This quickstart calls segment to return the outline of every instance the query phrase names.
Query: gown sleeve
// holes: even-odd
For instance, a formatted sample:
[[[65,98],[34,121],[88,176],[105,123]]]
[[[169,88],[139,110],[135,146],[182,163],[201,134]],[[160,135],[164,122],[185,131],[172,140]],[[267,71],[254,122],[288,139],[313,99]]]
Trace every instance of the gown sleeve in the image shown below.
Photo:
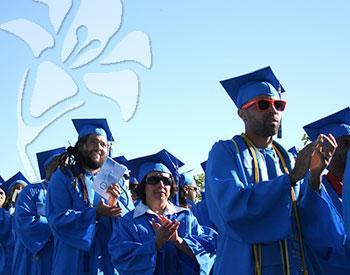
[[[53,175],[48,186],[48,190],[46,204],[46,212],[48,221],[51,229],[55,237],[68,244],[78,249],[89,251],[95,237],[96,225],[96,208],[90,208],[83,202],[83,198],[78,196],[79,190],[74,190],[72,180],[68,175],[64,174],[61,170],[57,170]]]
[[[30,191],[31,185],[28,185],[20,194],[18,199],[16,203],[16,209],[14,217],[17,231],[17,235],[21,240],[24,245],[32,254],[36,254],[45,246],[49,239],[51,235],[51,231],[48,224],[46,217],[42,216],[37,213],[37,203],[44,203],[44,201],[37,201]],[[34,187],[32,191],[35,191]]]

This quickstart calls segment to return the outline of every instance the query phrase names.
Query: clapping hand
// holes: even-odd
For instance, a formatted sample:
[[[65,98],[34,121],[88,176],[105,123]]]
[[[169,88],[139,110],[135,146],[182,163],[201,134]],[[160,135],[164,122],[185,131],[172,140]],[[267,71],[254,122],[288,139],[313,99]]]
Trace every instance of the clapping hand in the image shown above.
[[[160,223],[157,223],[153,218],[152,221],[152,226],[156,234],[156,245],[157,249],[159,249],[164,245],[166,241],[170,240],[175,242],[179,241],[179,239],[177,231],[179,227],[180,223],[180,222],[176,220],[172,221],[161,215],[160,216],[159,214],[158,219]]]

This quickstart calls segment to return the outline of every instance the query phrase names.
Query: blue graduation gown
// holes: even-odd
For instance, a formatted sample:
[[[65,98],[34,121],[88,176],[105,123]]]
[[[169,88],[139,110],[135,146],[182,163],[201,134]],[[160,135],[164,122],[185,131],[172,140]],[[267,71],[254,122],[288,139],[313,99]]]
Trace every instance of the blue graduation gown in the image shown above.
[[[27,185],[21,192],[16,203],[16,209],[14,217],[16,234],[14,256],[12,270],[13,274],[50,274],[51,270],[53,247],[53,239],[51,238],[52,234],[45,216],[45,206],[47,182],[40,182],[42,183],[31,184]]]
[[[111,217],[102,217],[96,222],[96,207],[89,207],[87,202],[84,201],[82,183],[79,179],[77,188],[75,188],[73,175],[68,167],[64,173],[60,168],[52,176],[48,189],[46,205],[46,212],[49,224],[54,236],[54,242],[55,246],[54,250],[53,261],[52,274],[97,274],[97,272],[104,272],[104,274],[113,274],[114,270],[108,254],[107,242],[110,237],[111,231]],[[85,177],[89,192],[90,201],[97,205],[101,197],[92,190],[93,175],[85,172]],[[133,208],[132,200],[128,193],[123,192],[119,200],[119,204],[122,209],[124,214]],[[126,190],[124,182],[118,183]]]
[[[114,224],[112,237],[109,243],[109,250],[114,264],[120,274],[156,274],[162,274],[173,275],[184,274],[188,275],[193,274],[208,274],[212,266],[215,259],[215,243],[213,242],[216,232],[212,230],[205,233],[193,215],[188,209],[175,206],[169,202],[168,210],[164,214],[168,219],[181,221],[178,231],[179,236],[184,239],[195,256],[197,261],[186,255],[177,248],[171,241],[167,241],[165,245],[158,251],[156,250],[155,239],[155,234],[151,222],[152,218],[157,220],[157,216],[141,202],[140,202],[133,211],[129,213],[120,219]]]
[[[279,240],[288,240],[288,256],[291,274],[301,274],[300,258],[298,238],[292,207],[289,176],[282,173],[282,164],[270,148],[259,150],[258,157],[259,170],[262,181],[255,185],[254,175],[253,160],[241,136],[235,137],[240,153],[236,152],[234,144],[231,140],[217,142],[210,151],[206,169],[206,194],[210,218],[218,229],[218,239],[217,258],[221,260],[216,262],[213,274],[254,274],[254,259],[252,251],[252,244],[261,244],[262,252],[262,274],[283,274]],[[344,239],[344,231],[342,227],[338,227],[339,217],[334,209],[329,207],[330,199],[324,200],[325,192],[317,193],[305,181],[305,188],[303,188],[303,196],[298,198],[300,217],[304,239],[310,236],[310,244],[317,238],[319,246],[341,246]],[[283,150],[288,165],[293,166],[293,159]],[[299,187],[293,188],[297,196],[299,195]],[[314,274],[309,266],[309,274]],[[322,216],[322,222],[317,218]]]
[[[209,216],[207,204],[205,196],[205,194],[203,191],[202,196],[202,200],[196,203],[190,202],[191,206],[191,208],[190,208],[194,215],[197,219],[199,224],[203,226],[209,227],[215,230],[216,230],[216,226],[210,221]]]
[[[10,274],[12,266],[13,257],[14,243],[14,238],[12,230],[12,221],[13,217],[9,214],[7,210],[3,208],[0,208],[0,274]]]
[[[342,202],[342,196],[339,196],[335,191],[332,186],[328,181],[326,176],[324,174],[322,177],[322,183],[331,199],[332,199],[333,204],[337,210],[340,215],[342,216],[343,209]]]

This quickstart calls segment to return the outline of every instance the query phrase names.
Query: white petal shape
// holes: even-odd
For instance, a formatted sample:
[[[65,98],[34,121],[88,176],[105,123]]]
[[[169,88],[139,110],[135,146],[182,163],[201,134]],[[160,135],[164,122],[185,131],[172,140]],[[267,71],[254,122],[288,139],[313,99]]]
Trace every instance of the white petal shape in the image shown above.
[[[49,16],[51,23],[53,26],[56,34],[58,33],[62,24],[72,5],[72,0],[58,0],[60,1],[54,0],[35,0],[33,1],[38,2],[46,4],[49,8]]]
[[[35,57],[39,57],[42,52],[46,49],[54,46],[54,40],[51,35],[47,31],[37,24],[33,22],[29,21],[25,19],[18,19],[9,21],[0,25],[0,29],[2,29],[18,37],[24,41],[31,49]]]
[[[87,87],[93,93],[107,97],[113,100],[119,105],[123,119],[126,121],[130,120],[135,113],[138,101],[139,88],[137,75],[131,70],[123,70],[121,71],[112,72],[108,73],[89,73],[84,76],[84,80]]]
[[[19,89],[19,93],[17,103],[17,126],[18,130],[17,137],[17,147],[21,161],[24,167],[25,171],[24,171],[30,181],[34,182],[40,179],[36,173],[33,165],[29,156],[27,152],[27,148],[40,134],[44,130],[56,120],[65,114],[69,112],[82,106],[85,103],[82,101],[78,101],[72,104],[57,114],[51,119],[42,125],[38,126],[31,126],[25,123],[23,113],[23,106],[26,106],[23,96],[29,72],[28,69],[24,74],[22,78],[21,84]]]
[[[52,107],[58,103],[68,98],[74,96],[78,92],[78,88],[73,79],[62,69],[55,64],[49,61],[44,61],[38,66],[36,79],[35,81],[30,108],[30,112],[33,117],[39,117]]]
[[[68,58],[76,47],[78,42],[76,32],[79,27],[83,26],[87,28],[87,36],[82,45],[79,45],[78,53],[78,58],[70,68],[77,68],[87,64],[99,56],[114,33],[119,29],[122,18],[122,5],[120,0],[90,0],[88,1],[81,1],[79,9],[64,40],[62,50],[61,57],[63,62],[66,62]],[[88,49],[79,54],[79,52],[92,42],[92,41],[96,40],[100,42],[99,48]]]
[[[150,40],[147,34],[143,32],[139,31],[135,31],[130,33],[119,43],[116,46],[99,64],[111,64],[120,62],[125,61],[135,61],[146,67],[148,69],[150,69],[152,60],[151,55],[151,51]]]

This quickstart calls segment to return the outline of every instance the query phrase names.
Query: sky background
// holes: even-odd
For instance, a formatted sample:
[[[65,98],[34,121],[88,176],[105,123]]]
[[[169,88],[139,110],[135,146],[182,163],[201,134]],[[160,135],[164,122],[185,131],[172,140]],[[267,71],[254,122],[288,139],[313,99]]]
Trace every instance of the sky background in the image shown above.
[[[116,141],[113,145],[113,156],[122,155],[129,159],[155,153],[164,148],[186,163],[184,170],[193,168],[200,174],[200,163],[207,159],[208,153],[214,142],[220,139],[228,139],[244,130],[244,125],[237,115],[237,109],[218,81],[247,73],[270,65],[286,91],[282,97],[287,100],[287,108],[283,115],[283,137],[280,141],[287,149],[293,146],[301,148],[302,126],[349,106],[350,99],[348,82],[350,70],[350,1],[294,1],[290,2],[273,0],[261,1],[200,1],[128,0],[123,2],[122,24],[111,42],[117,44],[124,36],[133,31],[141,31],[148,35],[151,44],[152,66],[148,69],[135,62],[123,62],[113,65],[113,70],[132,69],[139,77],[139,95],[137,109],[132,119],[124,121],[117,103],[105,97],[90,93],[82,84],[78,95],[58,104],[40,117],[31,116],[29,110],[31,102],[30,91],[23,97],[23,114],[26,124],[36,127],[44,124],[70,104],[84,99],[84,105],[63,115],[48,126],[27,148],[28,155],[37,170],[35,153],[76,143],[77,135],[71,122],[72,118],[106,117]],[[0,117],[3,132],[0,149],[1,158],[0,175],[6,180],[18,171],[26,173],[18,151],[17,103],[21,80],[28,67],[33,73],[39,63],[26,43],[15,36],[0,30],[0,80],[1,86]],[[51,27],[47,5],[27,0],[0,0],[0,24],[19,18],[25,18],[38,24],[50,31]],[[74,18],[74,11],[79,8],[80,1],[74,1],[72,11],[67,17],[63,27],[56,37],[56,46],[40,57],[54,60],[70,23]],[[83,72],[105,70],[91,65]],[[78,72],[76,81],[80,85]]]

